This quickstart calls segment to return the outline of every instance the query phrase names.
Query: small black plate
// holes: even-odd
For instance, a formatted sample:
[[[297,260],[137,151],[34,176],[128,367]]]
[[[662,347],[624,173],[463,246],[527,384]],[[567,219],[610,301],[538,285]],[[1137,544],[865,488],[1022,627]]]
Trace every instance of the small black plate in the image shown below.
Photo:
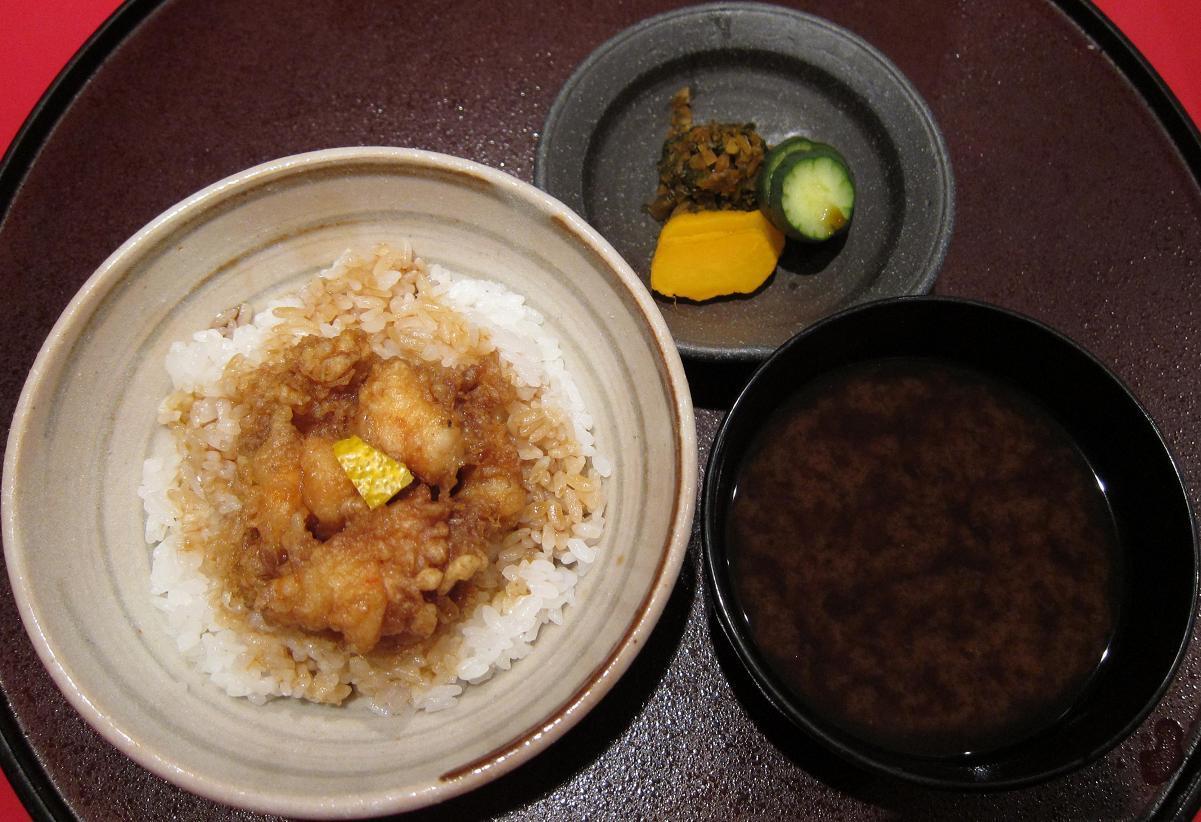
[[[845,239],[811,247],[790,243],[773,278],[754,295],[699,304],[656,298],[682,354],[708,360],[761,360],[800,329],[847,306],[891,296],[928,292],[947,250],[953,219],[954,186],[948,152],[928,107],[897,67],[859,37],[820,18],[774,6],[724,3],[693,7],[653,17],[622,32],[594,51],[566,82],[549,113],[536,154],[535,183],[582,215],[615,247],[648,284],[650,261],[660,226],[644,211],[657,183],[656,163],[669,125],[669,99],[680,87],[691,86],[696,121],[754,122],[769,145],[798,134],[835,145],[848,160],[858,185],[855,218]]]

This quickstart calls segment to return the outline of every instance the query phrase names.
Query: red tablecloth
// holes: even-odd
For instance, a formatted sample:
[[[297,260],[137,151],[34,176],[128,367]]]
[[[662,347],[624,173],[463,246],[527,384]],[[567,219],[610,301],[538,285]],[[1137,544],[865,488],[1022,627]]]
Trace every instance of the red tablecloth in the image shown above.
[[[120,4],[120,0],[6,0],[0,0],[0,75],[5,89],[0,94],[0,149],[6,149],[48,85],[90,35]],[[1201,3],[1196,0],[1096,0],[1097,5],[1120,27],[1149,60],[1183,104],[1195,123],[1201,123],[1201,51],[1196,44],[1201,41]],[[0,778],[0,821],[28,818],[8,783]]]

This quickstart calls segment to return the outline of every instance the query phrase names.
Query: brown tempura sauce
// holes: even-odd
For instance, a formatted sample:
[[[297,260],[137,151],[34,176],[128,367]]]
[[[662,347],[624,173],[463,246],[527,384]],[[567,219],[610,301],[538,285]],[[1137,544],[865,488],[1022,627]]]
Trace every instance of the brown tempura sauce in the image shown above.
[[[838,728],[887,749],[934,757],[986,752],[1020,741],[1053,723],[1069,710],[1101,663],[1117,618],[1118,554],[1113,518],[1095,475],[1065,431],[1040,406],[1015,388],[962,368],[925,359],[884,359],[852,366],[803,388],[763,426],[742,465],[728,523],[731,568],[737,598],[766,661],[802,704]]]
[[[204,542],[207,570],[222,582],[228,603],[236,609],[257,614],[269,624],[339,638],[347,649],[361,654],[411,646],[432,636],[440,625],[456,622],[474,593],[473,579],[490,564],[492,547],[519,521],[527,501],[516,444],[506,425],[515,396],[494,352],[461,367],[450,368],[403,357],[380,359],[361,332],[347,331],[334,338],[307,337],[261,365],[241,372],[234,399],[246,410],[240,422],[234,490],[243,505],[217,538]],[[370,511],[334,457],[333,443],[354,434],[408,466],[417,479],[387,504]]]

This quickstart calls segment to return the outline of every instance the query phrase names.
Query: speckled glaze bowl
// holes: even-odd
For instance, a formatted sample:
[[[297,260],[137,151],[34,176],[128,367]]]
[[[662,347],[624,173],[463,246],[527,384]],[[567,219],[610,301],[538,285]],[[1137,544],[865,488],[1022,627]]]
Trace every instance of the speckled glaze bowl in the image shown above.
[[[627,264],[582,220],[548,195],[499,171],[456,158],[410,149],[358,148],[315,152],[266,163],[216,183],[168,210],[114,252],[71,301],[41,350],[21,396],[8,443],[3,482],[3,537],[11,582],[24,623],[44,664],[75,708],[114,745],[150,771],[220,803],[304,817],[364,817],[416,808],[462,793],[518,766],[552,743],[594,706],[627,668],[661,613],[680,568],[691,526],[696,487],[696,445],[690,397],[678,354],[657,309]],[[138,484],[160,401],[170,388],[162,363],[169,344],[205,326],[218,311],[246,300],[256,305],[317,273],[345,249],[408,238],[421,256],[469,275],[502,281],[544,314],[593,412],[598,446],[613,458],[607,525],[596,566],[583,581],[565,627],[546,626],[532,654],[505,674],[466,692],[455,709],[400,723],[355,706],[336,708],[280,699],[261,707],[227,696],[181,659],[151,602]]]

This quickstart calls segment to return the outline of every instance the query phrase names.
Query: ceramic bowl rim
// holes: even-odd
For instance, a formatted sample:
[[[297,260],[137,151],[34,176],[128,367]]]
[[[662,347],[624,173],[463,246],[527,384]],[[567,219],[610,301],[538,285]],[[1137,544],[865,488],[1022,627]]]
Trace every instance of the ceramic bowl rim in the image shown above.
[[[182,788],[215,801],[266,812],[309,817],[355,817],[413,810],[462,794],[513,770],[562,736],[595,706],[628,668],[658,620],[677,580],[692,529],[698,475],[695,419],[682,363],[667,327],[644,286],[618,253],[580,217],[547,193],[504,172],[470,160],[421,149],[378,146],[323,149],[274,159],[227,176],[167,208],[114,251],[81,286],[58,318],[38,352],[18,398],[7,442],[0,499],[5,559],[12,591],[22,622],[40,660],[72,707],[107,741],[144,768]],[[14,505],[19,479],[17,467],[25,450],[34,447],[24,438],[32,418],[32,400],[48,378],[47,371],[69,351],[69,338],[115,287],[139,255],[186,222],[229,199],[272,182],[318,170],[366,163],[437,170],[460,176],[480,178],[531,209],[560,223],[568,233],[616,276],[615,289],[623,289],[634,302],[655,343],[655,358],[663,364],[678,457],[678,481],[664,551],[648,591],[618,644],[566,702],[549,709],[537,723],[514,734],[510,741],[461,770],[427,784],[419,783],[361,796],[353,794],[311,802],[290,800],[268,792],[252,796],[174,764],[168,752],[149,749],[94,707],[83,685],[72,678],[38,619],[25,560],[26,548],[18,537]]]

